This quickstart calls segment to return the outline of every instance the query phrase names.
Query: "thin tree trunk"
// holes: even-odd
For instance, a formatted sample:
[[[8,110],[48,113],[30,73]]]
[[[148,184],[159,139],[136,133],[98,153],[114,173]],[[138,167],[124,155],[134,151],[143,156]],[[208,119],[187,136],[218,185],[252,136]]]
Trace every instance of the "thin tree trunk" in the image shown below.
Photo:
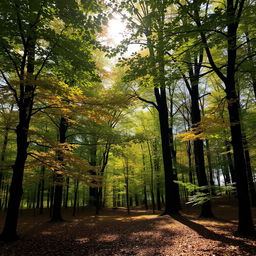
[[[50,184],[47,190],[47,209],[51,208],[50,207],[50,193],[51,189],[50,188]]]
[[[4,169],[2,168],[7,168],[4,165],[6,154],[8,142],[8,139],[11,126],[11,121],[12,120],[8,119],[6,125],[4,133],[3,143],[1,152],[0,165],[0,194],[3,193],[4,184],[2,182],[5,177],[4,176],[3,171]],[[12,114],[14,105],[12,104],[10,108],[9,116],[10,115]],[[0,197],[0,208],[1,210],[4,203],[3,201],[2,203],[2,197]]]
[[[92,145],[90,145],[90,161],[89,161],[91,166],[96,167],[97,161],[97,139],[94,137],[92,137]],[[89,205],[92,206],[96,207],[97,195],[97,187],[92,187],[94,186],[90,187],[89,188]],[[92,176],[96,175],[95,169],[94,171],[93,168],[90,172],[90,173]],[[96,184],[96,182],[93,178],[91,183]]]
[[[253,178],[251,163],[249,150],[248,148],[248,144],[246,136],[243,137],[245,156],[247,172],[247,175],[249,184],[249,188],[251,203],[253,207],[256,207],[256,193]]]
[[[141,145],[142,159],[143,169],[142,173],[143,183],[143,189],[144,201],[145,209],[148,210],[148,206],[147,193],[146,178],[146,168],[145,157],[142,145],[141,143],[140,147]]]
[[[229,171],[226,159],[224,155],[223,155],[222,159],[223,165],[222,163],[222,168],[226,183],[226,185],[231,183]]]
[[[229,169],[231,175],[232,183],[236,183],[237,181],[236,175],[234,167],[233,159],[232,154],[230,151],[231,151],[231,148],[228,141],[226,139],[225,141],[225,145],[227,153],[227,155],[226,153],[228,163]]]
[[[3,170],[2,168],[5,168],[3,167],[4,165],[5,157],[7,148],[8,140],[9,131],[10,127],[7,126],[5,129],[4,136],[3,144],[1,153],[0,166],[0,194],[1,194],[3,186],[2,181],[4,179]],[[0,210],[2,206],[2,197],[0,197]]]
[[[207,139],[205,140],[206,144],[206,152],[208,164],[209,176],[209,182],[211,186],[211,192],[214,196],[216,194],[215,191],[214,187],[215,183],[214,185],[213,174],[213,170],[212,166],[211,153],[210,149],[209,140]]]
[[[125,171],[124,169],[125,175],[125,183],[126,187],[125,185],[126,193],[126,199],[127,213],[130,214],[130,209],[129,194],[129,169],[128,160],[129,159],[125,158],[125,167],[124,165]]]
[[[45,166],[42,166],[41,171],[41,192],[40,205],[40,209],[39,213],[42,214],[43,214],[44,202],[44,198],[45,182]]]
[[[153,145],[154,163],[154,167],[156,174],[156,193],[157,209],[160,210],[161,210],[161,206],[160,189],[160,161],[158,151],[157,145],[157,141],[155,140],[154,140]]]
[[[68,176],[66,179],[66,192],[65,196],[64,207],[67,208],[68,207],[69,193],[69,187],[70,179]]]
[[[79,187],[79,181],[77,178],[75,182],[74,195],[74,201],[73,212],[73,216],[74,216],[76,215],[77,205],[78,189]]]
[[[187,154],[188,158],[189,174],[189,182],[192,184],[194,184],[194,182],[192,170],[192,158],[191,147],[191,143],[189,140],[187,143]]]
[[[203,187],[208,186],[208,183],[206,174],[205,169],[204,156],[203,141],[200,139],[196,139],[194,142],[194,148],[195,164],[198,182],[199,187]],[[197,125],[201,120],[200,114],[200,110],[198,102],[199,97],[198,96],[198,85],[193,85],[192,88],[192,92],[191,99],[192,105],[191,109],[192,121],[193,127],[197,129]],[[211,209],[211,204],[210,200],[209,200],[202,204],[200,216],[203,217],[212,217],[213,215]],[[201,191],[207,194],[209,193],[209,189],[206,189],[201,190]]]
[[[114,181],[112,189],[113,197],[113,207],[117,207],[116,192],[116,186]]]
[[[153,165],[152,156],[149,143],[150,142],[146,141],[148,149],[149,156],[150,160],[151,173],[150,186],[151,195],[152,203],[152,210],[154,214],[155,212],[155,204],[154,189],[154,183],[153,185],[154,179],[154,172]]]

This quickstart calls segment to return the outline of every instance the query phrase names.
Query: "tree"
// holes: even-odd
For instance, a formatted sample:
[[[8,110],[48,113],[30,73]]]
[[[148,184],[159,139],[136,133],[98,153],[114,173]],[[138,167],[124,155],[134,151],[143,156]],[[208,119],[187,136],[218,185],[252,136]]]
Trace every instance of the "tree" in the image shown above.
[[[169,1],[143,1],[139,2],[131,0],[132,1],[122,1],[120,7],[129,12],[131,16],[127,18],[130,23],[128,27],[135,28],[131,37],[131,40],[127,40],[126,43],[132,43],[134,41],[139,44],[141,38],[141,45],[147,49],[148,53],[144,59],[139,53],[134,60],[130,59],[127,63],[129,67],[128,78],[131,80],[144,76],[145,79],[144,84],[148,77],[148,82],[152,85],[156,103],[139,97],[142,100],[153,105],[158,111],[160,127],[163,160],[165,173],[165,214],[177,213],[179,210],[179,197],[178,188],[174,182],[175,177],[173,171],[173,164],[171,156],[169,126],[169,119],[166,92],[166,63],[165,59],[166,45],[164,30],[167,17],[165,16]]]
[[[1,24],[1,74],[6,86],[12,92],[19,114],[19,121],[16,129],[17,141],[17,153],[15,162],[13,166],[13,175],[10,190],[10,194],[7,213],[4,227],[1,238],[5,240],[13,240],[17,238],[16,230],[18,217],[18,212],[22,194],[22,184],[24,172],[24,168],[28,153],[28,134],[30,126],[31,118],[35,112],[33,109],[36,91],[41,81],[47,74],[43,72],[48,64],[56,63],[57,56],[75,57],[74,52],[69,55],[69,52],[64,50],[68,44],[76,41],[71,37],[81,31],[80,36],[88,39],[92,37],[93,27],[94,22],[89,18],[90,14],[88,13],[92,7],[97,7],[94,1],[89,7],[75,1],[64,2],[60,1],[14,1],[2,1],[0,5],[1,12],[0,15],[6,22]],[[15,80],[11,80],[10,74],[15,74]],[[76,48],[78,52],[83,53],[83,48]],[[87,27],[86,33],[83,26],[85,23]],[[95,20],[98,25],[100,20]]]
[[[238,28],[242,17],[245,1],[243,0],[237,1],[227,0],[225,8],[218,6],[214,13],[208,14],[208,18],[205,23],[202,18],[200,9],[204,2],[198,1],[194,1],[185,6],[178,2],[179,6],[184,10],[197,26],[199,34],[210,64],[214,72],[215,72],[225,85],[226,99],[228,103],[228,108],[230,123],[230,128],[232,139],[232,144],[234,153],[235,171],[237,178],[238,206],[239,204],[239,217],[238,232],[242,235],[249,235],[254,233],[254,229],[250,207],[250,203],[248,191],[248,182],[246,172],[246,163],[245,161],[241,127],[240,104],[236,88],[236,72],[239,66],[237,62],[237,50],[239,46],[237,45],[238,35]],[[213,56],[210,47],[209,40],[205,31],[213,31],[217,34],[222,36],[228,46],[225,49],[227,53],[225,64],[226,68],[225,72],[221,70]],[[210,21],[214,26],[218,26],[212,19],[216,20],[217,16],[222,23],[220,26],[220,30],[215,27],[210,26]],[[207,3],[206,12],[210,11],[209,5]]]

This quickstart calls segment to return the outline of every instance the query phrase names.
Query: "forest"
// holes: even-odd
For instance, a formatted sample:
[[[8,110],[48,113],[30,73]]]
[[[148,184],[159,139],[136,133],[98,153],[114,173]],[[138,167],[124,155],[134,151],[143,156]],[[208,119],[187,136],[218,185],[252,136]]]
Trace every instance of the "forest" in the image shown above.
[[[223,256],[256,255],[256,138],[256,2],[251,0],[0,0],[0,255],[75,255],[106,256],[110,255]]]

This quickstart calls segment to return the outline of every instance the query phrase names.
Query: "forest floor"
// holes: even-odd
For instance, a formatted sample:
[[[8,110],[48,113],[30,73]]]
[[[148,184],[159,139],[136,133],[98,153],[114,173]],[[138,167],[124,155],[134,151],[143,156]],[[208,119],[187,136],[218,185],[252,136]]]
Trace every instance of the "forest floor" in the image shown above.
[[[202,219],[198,218],[198,208],[185,206],[179,217],[162,216],[140,209],[133,209],[129,216],[124,208],[112,209],[106,209],[101,212],[99,216],[94,216],[92,209],[85,208],[80,209],[76,217],[71,217],[71,209],[64,211],[64,216],[67,221],[56,223],[49,222],[48,214],[36,216],[32,210],[25,210],[21,211],[19,223],[19,228],[20,240],[10,243],[5,244],[0,241],[0,256],[14,256],[31,255],[35,256],[48,255],[71,255],[82,256],[86,255],[95,256],[117,256],[126,255],[149,256],[165,255],[166,256],[232,256],[238,256],[256,255],[256,240],[245,238],[241,238],[234,236],[237,225],[237,209],[231,204],[227,204],[227,201],[221,200],[214,204],[214,213],[216,217],[213,219]],[[0,228],[2,228],[3,220],[3,215],[0,215]],[[254,209],[254,217],[256,217],[256,209]]]

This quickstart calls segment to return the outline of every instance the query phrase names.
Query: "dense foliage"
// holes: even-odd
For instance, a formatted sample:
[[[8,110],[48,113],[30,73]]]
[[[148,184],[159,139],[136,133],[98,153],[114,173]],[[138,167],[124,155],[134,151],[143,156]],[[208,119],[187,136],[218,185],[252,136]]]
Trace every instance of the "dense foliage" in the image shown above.
[[[187,1],[171,0],[112,0],[106,1],[68,0],[42,1],[28,0],[1,0],[0,6],[0,47],[0,203],[0,210],[6,210],[6,217],[1,239],[6,240],[16,240],[19,208],[35,208],[40,215],[45,209],[49,210],[52,221],[62,221],[61,208],[72,207],[73,216],[79,207],[94,206],[97,215],[103,207],[126,207],[129,214],[131,208],[142,206],[153,211],[164,209],[164,214],[175,214],[179,212],[183,202],[201,205],[201,217],[212,217],[211,198],[228,194],[238,199],[238,231],[242,236],[255,234],[250,206],[256,207],[255,175],[256,159],[255,127],[256,123],[255,26],[255,2],[250,0],[228,0],[222,1],[200,0]],[[108,33],[108,21],[121,18],[126,28],[121,41],[118,45],[104,39]],[[135,43],[138,47],[132,54],[129,49]]]

